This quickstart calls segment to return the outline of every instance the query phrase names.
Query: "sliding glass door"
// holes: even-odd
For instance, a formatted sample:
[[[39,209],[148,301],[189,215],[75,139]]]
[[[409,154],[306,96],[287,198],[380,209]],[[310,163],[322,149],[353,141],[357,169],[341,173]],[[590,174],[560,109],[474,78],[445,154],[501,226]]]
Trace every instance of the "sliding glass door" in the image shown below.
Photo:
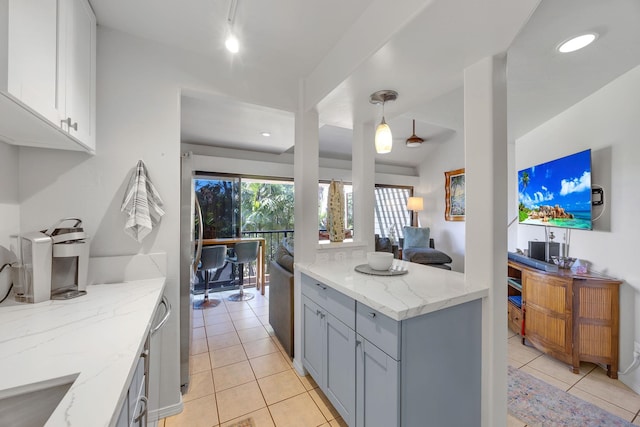
[[[240,237],[241,214],[240,203],[240,177],[205,175],[197,174],[194,179],[194,188],[202,209],[203,227],[203,239],[230,237]]]

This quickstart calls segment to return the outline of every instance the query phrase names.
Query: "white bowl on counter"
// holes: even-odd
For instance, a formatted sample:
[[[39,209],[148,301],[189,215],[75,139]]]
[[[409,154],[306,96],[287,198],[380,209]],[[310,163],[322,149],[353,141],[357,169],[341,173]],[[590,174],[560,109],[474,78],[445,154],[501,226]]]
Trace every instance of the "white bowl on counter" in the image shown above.
[[[367,260],[369,267],[375,270],[389,270],[393,262],[393,253],[387,252],[367,252]]]

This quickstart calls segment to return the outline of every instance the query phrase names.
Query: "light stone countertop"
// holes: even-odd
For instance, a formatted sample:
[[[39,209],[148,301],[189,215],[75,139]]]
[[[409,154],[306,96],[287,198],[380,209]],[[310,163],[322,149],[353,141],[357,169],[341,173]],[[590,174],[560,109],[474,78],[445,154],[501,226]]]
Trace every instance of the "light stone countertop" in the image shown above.
[[[87,286],[87,295],[68,300],[50,301],[37,304],[0,305],[0,398],[12,394],[12,389],[30,384],[68,376],[78,376],[49,419],[46,426],[106,426],[114,424],[134,372],[135,365],[142,350],[145,338],[153,321],[153,315],[162,297],[165,284],[164,277],[111,284],[93,285]]]
[[[392,268],[408,269],[408,273],[400,276],[379,276],[363,274],[354,270],[355,266],[366,263],[364,256],[339,260],[318,261],[311,263],[296,263],[295,267],[302,273],[398,321],[429,313],[488,296],[489,287],[466,283],[464,274],[394,259]]]

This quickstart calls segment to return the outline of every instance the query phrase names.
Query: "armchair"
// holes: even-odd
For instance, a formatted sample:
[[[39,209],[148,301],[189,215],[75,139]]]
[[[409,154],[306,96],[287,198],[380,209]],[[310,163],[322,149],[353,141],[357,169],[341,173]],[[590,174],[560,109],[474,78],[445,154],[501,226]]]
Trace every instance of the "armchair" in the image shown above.
[[[403,243],[402,259],[407,261],[444,269],[451,270],[451,268],[448,264],[453,260],[446,254],[435,249],[434,240],[429,236],[430,232],[429,228],[403,226],[403,232],[404,236]]]

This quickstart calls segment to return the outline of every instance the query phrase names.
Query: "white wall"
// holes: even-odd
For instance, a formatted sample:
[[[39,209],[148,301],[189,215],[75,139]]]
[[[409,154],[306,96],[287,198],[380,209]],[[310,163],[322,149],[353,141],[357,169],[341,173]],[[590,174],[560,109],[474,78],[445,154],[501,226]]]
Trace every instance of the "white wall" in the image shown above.
[[[637,188],[640,147],[638,140],[640,133],[640,67],[636,67],[595,93],[516,141],[515,171],[589,148],[592,150],[592,182],[605,187],[606,212],[595,224],[593,231],[571,230],[570,256],[586,260],[592,263],[592,269],[626,281],[621,287],[620,344],[620,367],[622,371],[632,362],[633,340],[640,342],[640,296],[640,274],[637,267],[637,247],[640,237],[637,214],[640,210],[640,199]],[[510,242],[510,247],[526,248],[528,240],[544,240],[544,227],[518,225],[517,243]],[[640,370],[619,378],[640,393]]]

